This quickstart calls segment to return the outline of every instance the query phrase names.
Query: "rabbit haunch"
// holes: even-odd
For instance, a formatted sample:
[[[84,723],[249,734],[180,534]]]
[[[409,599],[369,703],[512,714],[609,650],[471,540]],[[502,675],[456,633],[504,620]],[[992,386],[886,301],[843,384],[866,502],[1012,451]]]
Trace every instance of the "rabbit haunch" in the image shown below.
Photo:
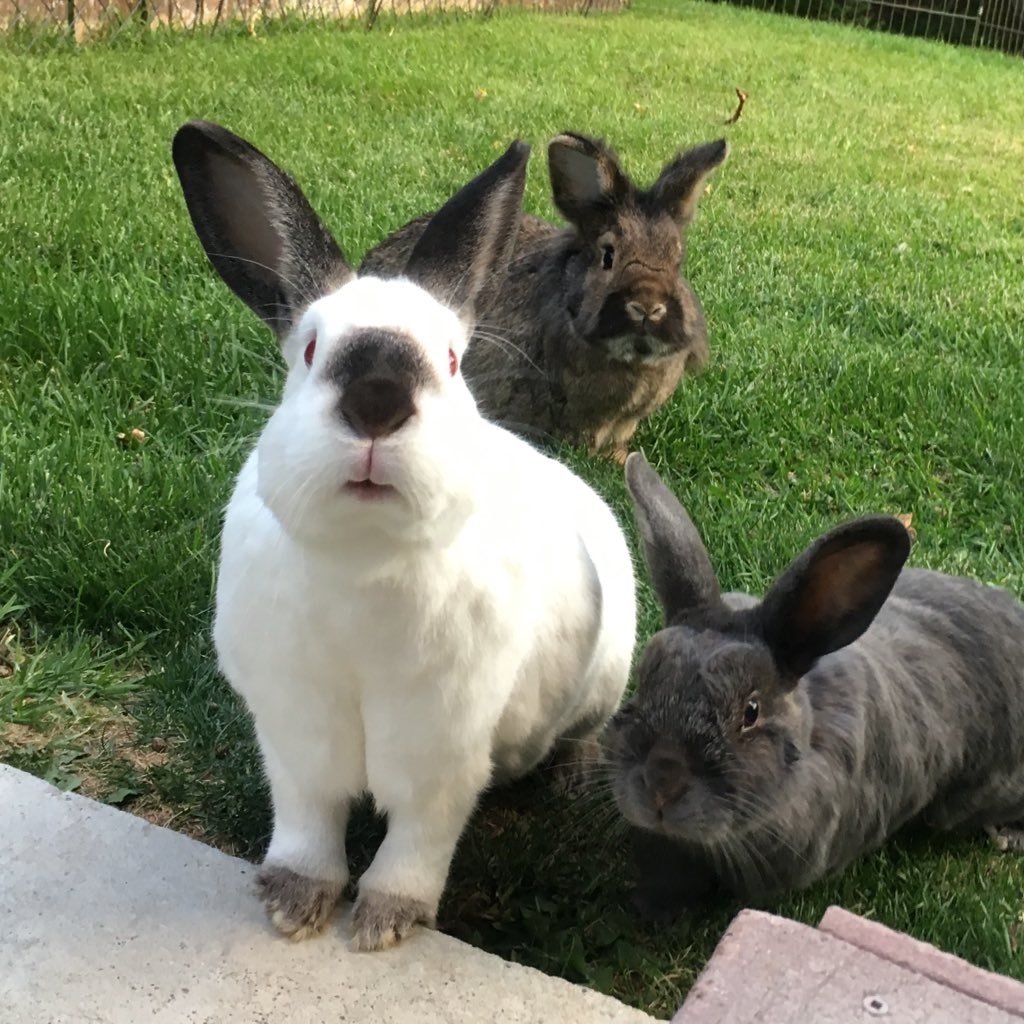
[[[278,332],[288,370],[283,396],[238,477],[223,526],[214,636],[221,667],[252,713],[274,805],[273,836],[258,878],[262,897],[277,928],[298,939],[324,927],[349,879],[344,833],[351,802],[366,790],[389,818],[386,836],[361,880],[354,915],[356,948],[380,949],[401,939],[416,923],[433,923],[456,843],[481,793],[491,782],[518,776],[535,767],[560,741],[591,741],[617,706],[627,681],[635,631],[634,583],[630,556],[621,530],[605,503],[572,472],[481,417],[459,369],[480,288],[505,269],[518,217],[528,149],[518,142],[436,213],[396,281],[356,277],[295,183],[252,146],[216,125],[197,121],[181,128],[174,142],[174,158],[195,230],[220,276]]]
[[[464,367],[467,379],[484,415],[528,435],[563,439],[622,458],[639,422],[670,398],[686,369],[698,369],[708,357],[707,330],[702,308],[689,283],[680,277],[685,258],[685,230],[695,213],[705,179],[727,156],[725,140],[697,145],[669,160],[652,186],[639,189],[622,170],[614,151],[600,140],[566,132],[550,141],[548,151],[553,200],[571,226],[563,229],[530,214],[522,214],[509,271],[481,294],[477,323]],[[430,218],[428,214],[407,224],[366,254],[361,271],[388,275],[400,273]]]
[[[721,595],[707,552],[686,513],[645,462],[634,454],[626,469],[651,574],[666,616],[666,627],[652,638],[640,661],[636,695],[614,718],[607,737],[615,766],[614,794],[625,817],[639,827],[640,901],[653,910],[700,900],[707,888],[720,885],[754,901],[833,874],[913,820],[937,829],[987,829],[1005,846],[1021,846],[1024,824],[1024,606],[1005,590],[923,569],[902,568],[910,547],[906,531],[895,518],[869,517],[840,525],[819,538],[772,584],[762,601],[746,595]]]

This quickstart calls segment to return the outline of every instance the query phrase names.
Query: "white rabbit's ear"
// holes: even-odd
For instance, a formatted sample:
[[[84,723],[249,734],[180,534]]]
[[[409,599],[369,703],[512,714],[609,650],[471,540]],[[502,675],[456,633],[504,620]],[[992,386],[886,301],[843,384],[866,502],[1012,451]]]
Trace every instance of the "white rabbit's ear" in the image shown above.
[[[554,203],[564,216],[586,234],[601,233],[616,209],[632,192],[630,181],[622,171],[615,153],[601,141],[584,135],[567,132],[553,138],[548,145],[549,172]]]
[[[233,291],[282,338],[286,335],[303,310],[315,300],[339,287],[353,276],[342,252],[293,179],[249,143],[220,126],[206,121],[192,121],[182,126],[173,137],[172,154],[192,223],[212,265]]]
[[[518,233],[530,146],[516,139],[495,162],[464,186],[433,215],[409,256],[404,274],[459,314],[465,323],[472,325],[477,297],[486,284],[506,273]]]
[[[910,550],[910,535],[895,517],[873,516],[851,521],[829,531],[798,556],[769,589],[760,608],[761,632],[779,666],[799,678],[821,657],[856,640],[869,627],[892,590]]]
[[[679,154],[664,167],[658,179],[646,192],[656,208],[664,209],[682,228],[693,219],[706,177],[725,160],[728,153],[728,144],[724,138],[701,144]]]
[[[718,603],[720,599],[719,585],[705,547],[695,527],[683,507],[640,453],[634,452],[627,457],[624,476],[633,501],[635,516],[643,544],[645,557],[655,590],[663,609],[667,625],[681,614]]]

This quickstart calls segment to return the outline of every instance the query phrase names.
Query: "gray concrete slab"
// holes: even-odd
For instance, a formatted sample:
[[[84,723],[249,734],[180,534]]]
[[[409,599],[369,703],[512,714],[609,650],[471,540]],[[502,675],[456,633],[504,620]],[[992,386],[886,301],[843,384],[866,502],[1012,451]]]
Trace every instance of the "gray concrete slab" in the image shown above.
[[[324,936],[296,945],[272,933],[252,890],[252,866],[181,835],[76,795],[63,793],[32,777],[0,764],[0,1023],[5,1024],[258,1024],[262,1022],[411,1024],[499,1022],[645,1024],[653,1019],[607,997],[498,958],[436,932],[419,930],[397,949],[361,955],[348,950],[348,917],[340,916]]]

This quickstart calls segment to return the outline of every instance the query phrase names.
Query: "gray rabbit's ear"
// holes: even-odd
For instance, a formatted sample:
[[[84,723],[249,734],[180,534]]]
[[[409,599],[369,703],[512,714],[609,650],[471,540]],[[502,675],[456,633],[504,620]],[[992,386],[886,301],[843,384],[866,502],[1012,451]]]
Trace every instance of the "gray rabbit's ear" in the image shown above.
[[[895,518],[875,515],[848,522],[826,533],[801,554],[768,589],[759,613],[764,638],[780,668],[798,677],[807,672],[819,658],[856,640],[870,625],[888,597],[910,551],[910,539],[906,528]]]
[[[410,254],[404,274],[458,313],[465,323],[472,324],[477,296],[492,279],[505,274],[517,238],[530,146],[516,139],[495,162],[464,186],[434,214]]]
[[[643,544],[645,557],[656,593],[662,606],[667,625],[682,613],[719,603],[720,595],[719,585],[705,547],[695,527],[683,507],[640,453],[633,452],[627,457],[625,468],[626,482],[633,501],[635,516]]]
[[[256,148],[224,128],[209,122],[192,120],[176,132],[171,151],[192,223],[211,263],[230,288],[281,337],[285,336],[304,308],[354,276],[338,245],[319,219],[294,181]]]
[[[632,192],[630,181],[622,171],[614,152],[600,140],[573,133],[564,133],[551,140],[548,146],[549,173],[554,201],[559,211],[585,234],[598,233],[605,229],[615,210]]]
[[[696,146],[678,155],[665,166],[657,180],[645,193],[656,208],[664,209],[682,228],[692,220],[707,176],[724,161],[728,153],[728,144],[724,138]]]

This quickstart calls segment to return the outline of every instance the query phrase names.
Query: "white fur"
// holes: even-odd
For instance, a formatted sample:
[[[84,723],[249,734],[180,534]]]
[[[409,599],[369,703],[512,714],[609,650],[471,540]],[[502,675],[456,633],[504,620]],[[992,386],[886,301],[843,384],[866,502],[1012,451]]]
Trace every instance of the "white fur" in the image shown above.
[[[344,830],[351,798],[368,789],[389,820],[387,836],[360,884],[361,890],[393,894],[437,908],[455,845],[480,794],[491,780],[527,773],[563,734],[586,736],[600,728],[617,706],[626,684],[635,637],[634,577],[628,549],[614,516],[596,494],[566,468],[480,416],[460,375],[449,376],[448,347],[461,356],[468,338],[457,316],[409,281],[362,278],[311,305],[283,347],[290,369],[283,396],[237,480],[224,523],[214,636],[223,672],[252,711],[272,793],[275,826],[266,861],[326,882],[347,882]],[[323,372],[334,354],[359,327],[391,327],[413,336],[437,372],[439,387],[421,392],[416,414],[394,434],[374,441],[371,480],[392,485],[396,493],[368,500],[343,491],[346,480],[359,479],[371,442],[356,437],[337,413],[338,386]],[[309,370],[301,354],[315,333],[318,348]]]

